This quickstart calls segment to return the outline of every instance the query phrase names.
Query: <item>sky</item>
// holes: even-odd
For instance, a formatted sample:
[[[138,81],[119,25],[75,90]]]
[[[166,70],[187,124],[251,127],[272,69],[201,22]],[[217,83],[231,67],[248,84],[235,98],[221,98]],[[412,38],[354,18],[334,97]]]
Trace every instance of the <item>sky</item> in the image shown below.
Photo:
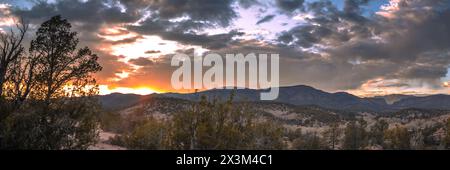
[[[99,63],[103,66],[103,70],[95,75],[102,94],[117,92],[126,93],[147,94],[155,92],[193,92],[193,89],[178,91],[173,89],[170,84],[171,74],[177,68],[170,66],[171,57],[177,52],[200,55],[211,52],[222,54],[229,53],[280,53],[280,86],[307,85],[330,92],[344,91],[360,96],[371,96],[393,94],[410,94],[417,95],[442,93],[449,94],[450,68],[450,0],[272,0],[225,0],[221,1],[201,0],[50,0],[46,1],[26,0],[0,0],[0,31],[4,31],[13,26],[17,18],[23,18],[32,25],[28,37],[33,38],[33,31],[43,22],[56,15],[60,15],[71,23],[80,40],[80,46],[87,46],[99,55]]]

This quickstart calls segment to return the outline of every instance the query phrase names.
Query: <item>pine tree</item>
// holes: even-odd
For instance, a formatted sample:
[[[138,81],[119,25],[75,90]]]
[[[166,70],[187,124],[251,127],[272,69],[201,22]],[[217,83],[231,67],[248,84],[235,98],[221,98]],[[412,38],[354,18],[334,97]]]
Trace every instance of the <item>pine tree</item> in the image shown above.
[[[375,124],[370,128],[370,141],[372,145],[377,145],[384,146],[384,137],[385,131],[389,128],[389,124],[384,120],[382,119],[378,119]]]
[[[40,28],[36,31],[36,38],[31,41],[30,49],[29,51],[31,55],[35,55],[38,59],[36,74],[36,80],[39,84],[40,89],[35,91],[44,100],[46,105],[50,105],[53,99],[67,94],[65,87],[69,86],[73,89],[72,92],[83,93],[83,91],[89,91],[88,86],[96,83],[91,74],[99,71],[103,68],[97,63],[98,56],[92,53],[90,49],[86,47],[77,50],[77,46],[79,41],[77,37],[77,32],[71,32],[71,24],[60,16],[55,16],[43,23]],[[81,95],[79,94],[69,94],[70,95]]]
[[[418,128],[414,130],[412,135],[411,138],[411,148],[420,150],[425,149],[425,145],[424,141],[425,139],[424,135],[423,130],[422,128]]]
[[[387,145],[388,149],[404,150],[411,149],[411,135],[407,128],[397,125],[395,128],[387,130],[385,136],[385,137],[387,141]]]
[[[98,87],[92,74],[103,69],[97,62],[98,57],[86,47],[77,50],[78,40],[75,32],[71,32],[71,24],[59,16],[55,16],[41,25],[36,32],[36,36],[31,42],[28,59],[20,61],[32,63],[32,66],[18,62],[10,69],[17,69],[10,72],[15,74],[9,80],[12,88],[7,90],[13,94],[13,108],[17,108],[2,122],[1,133],[5,135],[0,147],[11,149],[85,149],[96,142],[98,134],[98,121],[97,116],[101,110],[96,97],[98,93]],[[24,90],[16,89],[18,87],[29,87]],[[20,107],[16,107],[19,103],[14,101],[20,101]],[[33,86],[28,86],[31,81]]]
[[[367,123],[362,119],[357,120],[359,121],[352,121],[348,122],[344,132],[345,135],[344,138],[343,148],[346,149],[351,150],[355,150],[364,148],[367,144],[367,133],[365,129],[367,125]]]
[[[322,140],[318,134],[316,133],[318,132],[308,132],[306,133],[300,137],[299,137],[293,141],[293,148],[299,150],[315,150],[324,149],[322,142]]]
[[[323,132],[323,136],[326,144],[328,148],[333,150],[336,149],[336,148],[339,143],[339,138],[341,133],[341,129],[339,127],[339,123],[332,123],[328,129]]]
[[[203,95],[199,103],[194,103],[190,109],[181,111],[173,116],[172,129],[170,140],[172,148],[177,149],[280,149],[284,148],[283,136],[284,128],[272,120],[256,120],[256,115],[252,108],[244,103],[233,103],[233,94],[227,101],[221,102],[216,99],[210,101]]]
[[[443,142],[446,149],[450,149],[450,118],[448,119],[446,120],[448,121],[446,121],[444,129],[445,129],[445,133],[444,142]]]

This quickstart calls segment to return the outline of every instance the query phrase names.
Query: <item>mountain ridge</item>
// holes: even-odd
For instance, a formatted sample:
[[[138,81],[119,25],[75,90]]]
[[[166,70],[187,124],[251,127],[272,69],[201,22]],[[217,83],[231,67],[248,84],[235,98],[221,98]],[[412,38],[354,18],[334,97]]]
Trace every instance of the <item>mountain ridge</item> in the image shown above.
[[[397,95],[392,95],[369,97],[362,98],[346,92],[341,92],[329,93],[313,87],[304,85],[280,87],[279,96],[274,102],[290,104],[299,106],[316,105],[324,108],[331,109],[365,112],[394,112],[399,110],[411,108],[426,109],[441,109],[450,110],[450,95],[441,94],[425,96]],[[178,93],[166,93],[145,95],[127,94],[114,93],[109,95],[100,96],[100,100],[103,106],[111,109],[109,105],[113,105],[112,109],[119,109],[126,106],[135,104],[152,97],[167,97],[195,101],[199,101],[202,95],[208,98],[216,98],[220,100],[226,100],[234,92],[234,101],[244,101],[259,102],[259,96],[261,92],[267,91],[267,89],[245,89],[214,89],[193,93],[188,93],[184,94]]]

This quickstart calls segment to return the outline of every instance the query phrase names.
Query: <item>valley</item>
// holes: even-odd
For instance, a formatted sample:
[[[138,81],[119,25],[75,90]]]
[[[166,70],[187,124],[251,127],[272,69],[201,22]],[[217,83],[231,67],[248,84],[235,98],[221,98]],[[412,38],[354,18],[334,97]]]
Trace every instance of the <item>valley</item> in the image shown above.
[[[229,95],[234,94],[233,106],[247,109],[255,115],[255,121],[267,121],[281,126],[284,146],[287,149],[303,149],[295,146],[296,140],[300,135],[304,143],[314,143],[315,138],[322,140],[315,146],[307,146],[305,149],[344,149],[345,136],[351,123],[356,123],[357,128],[363,129],[364,134],[356,134],[361,141],[365,142],[365,146],[357,149],[384,149],[389,148],[383,144],[375,142],[375,129],[381,122],[386,124],[383,130],[382,138],[388,137],[384,133],[390,129],[393,130],[406,129],[408,139],[408,149],[435,149],[444,147],[442,143],[445,137],[447,120],[450,118],[449,103],[446,102],[450,97],[442,95],[419,97],[412,96],[401,97],[392,103],[392,96],[387,97],[361,98],[345,93],[328,93],[306,86],[292,87],[280,88],[280,98],[274,102],[258,101],[257,90],[242,89],[235,92],[231,90],[213,90],[191,94],[156,94],[144,96],[120,94],[114,94],[99,97],[103,107],[110,110],[113,115],[118,115],[125,123],[116,129],[112,128],[108,130],[120,135],[124,129],[131,129],[133,122],[137,122],[141,119],[150,119],[169,123],[177,113],[188,110],[201,100],[207,100],[212,103],[226,102]],[[326,139],[331,128],[337,131],[333,140],[340,141],[336,146],[329,147],[326,143],[331,139]],[[125,103],[117,104],[121,101]]]

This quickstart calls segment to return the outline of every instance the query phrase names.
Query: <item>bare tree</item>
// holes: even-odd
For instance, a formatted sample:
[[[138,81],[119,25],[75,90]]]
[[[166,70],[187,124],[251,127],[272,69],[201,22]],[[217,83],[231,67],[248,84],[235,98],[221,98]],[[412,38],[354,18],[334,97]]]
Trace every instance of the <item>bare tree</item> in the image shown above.
[[[12,99],[14,108],[18,109],[29,95],[33,88],[36,84],[35,79],[35,70],[37,62],[37,57],[30,55],[22,55],[17,58],[11,65],[9,70],[7,72],[7,78],[8,84],[5,93]]]
[[[4,85],[6,81],[7,75],[6,76],[9,66],[14,62],[22,55],[24,51],[24,47],[22,45],[25,35],[28,29],[28,24],[25,24],[23,20],[21,20],[21,22],[16,24],[16,27],[18,31],[14,31],[12,28],[9,32],[10,33],[0,33],[0,88],[0,95],[3,95],[3,91]]]

